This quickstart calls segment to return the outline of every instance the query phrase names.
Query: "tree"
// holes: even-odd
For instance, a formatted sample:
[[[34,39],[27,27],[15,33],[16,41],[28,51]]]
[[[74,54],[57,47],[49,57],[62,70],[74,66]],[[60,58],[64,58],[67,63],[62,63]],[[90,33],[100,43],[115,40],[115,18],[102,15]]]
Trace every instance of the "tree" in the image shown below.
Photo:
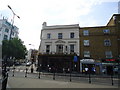
[[[24,59],[26,54],[27,54],[26,51],[27,51],[25,45],[23,45],[23,41],[21,39],[17,38],[14,38],[10,40],[3,40],[2,49],[2,57],[10,58],[11,56],[11,58],[20,59]]]

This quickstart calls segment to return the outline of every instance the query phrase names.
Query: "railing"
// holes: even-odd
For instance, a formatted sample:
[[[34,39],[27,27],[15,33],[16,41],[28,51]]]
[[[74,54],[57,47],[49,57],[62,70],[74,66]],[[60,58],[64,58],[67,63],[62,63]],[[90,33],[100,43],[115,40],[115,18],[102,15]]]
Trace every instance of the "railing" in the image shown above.
[[[79,82],[77,83],[83,82],[91,84],[91,83],[104,84],[110,85],[114,85],[118,86],[119,80],[118,76],[116,75],[99,75],[88,73],[89,74],[74,73],[71,72],[67,73],[61,73],[51,72],[53,73],[47,72],[39,72],[38,70],[38,72],[34,70],[32,74],[31,72],[32,71],[27,69],[21,70],[16,70],[18,69],[14,70],[14,69],[10,68],[12,69],[8,72],[10,73],[9,76],[12,77],[13,75],[14,73],[14,78],[15,77],[19,77],[32,78],[44,79],[57,80],[62,81],[60,80],[64,81],[77,82]],[[13,74],[13,69],[14,71],[14,72]]]

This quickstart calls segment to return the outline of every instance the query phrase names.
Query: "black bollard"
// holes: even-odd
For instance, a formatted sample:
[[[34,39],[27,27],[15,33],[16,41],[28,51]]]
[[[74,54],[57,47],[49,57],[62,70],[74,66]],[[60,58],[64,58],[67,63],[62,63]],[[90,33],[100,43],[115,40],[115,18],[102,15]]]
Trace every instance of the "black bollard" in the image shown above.
[[[40,80],[40,69],[39,72],[39,77],[38,77]]]
[[[25,77],[27,77],[27,67],[26,70]]]
[[[91,79],[90,70],[89,71],[89,83],[91,83]]]
[[[14,68],[13,66],[13,75],[12,76],[14,77],[15,66]]]
[[[113,74],[111,74],[112,85],[114,85],[113,80]]]
[[[53,80],[55,80],[55,71],[53,74]]]
[[[71,81],[71,71],[70,73],[70,83]]]

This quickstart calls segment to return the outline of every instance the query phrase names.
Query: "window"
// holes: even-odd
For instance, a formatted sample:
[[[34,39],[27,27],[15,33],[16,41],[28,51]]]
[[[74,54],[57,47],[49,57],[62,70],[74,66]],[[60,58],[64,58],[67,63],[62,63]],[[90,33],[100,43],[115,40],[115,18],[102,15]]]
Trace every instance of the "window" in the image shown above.
[[[104,46],[111,46],[111,41],[109,39],[105,39],[107,40],[104,40]]]
[[[84,51],[84,57],[90,57],[90,51]]]
[[[104,34],[109,34],[110,32],[110,30],[108,29],[106,29],[104,30],[103,31]]]
[[[107,51],[105,52],[106,58],[112,58],[112,52],[111,51]]]
[[[89,31],[88,30],[84,30],[83,33],[84,36],[88,36],[89,35]]]
[[[74,32],[70,33],[70,38],[74,38],[74,33],[72,33]]]
[[[50,51],[50,45],[46,45],[46,53],[49,53]]]
[[[6,28],[5,31],[6,32],[8,33],[9,31],[10,30]]]
[[[62,39],[62,33],[58,33],[58,39]]]
[[[59,53],[63,53],[63,45],[57,45],[56,48],[56,52]]]
[[[84,40],[84,46],[89,46],[89,40]]]
[[[51,38],[51,34],[49,32],[47,35],[47,39],[50,39]]]
[[[74,53],[74,44],[71,44],[70,47],[70,53]]]
[[[8,38],[8,36],[6,35],[4,35],[4,40],[7,40]]]

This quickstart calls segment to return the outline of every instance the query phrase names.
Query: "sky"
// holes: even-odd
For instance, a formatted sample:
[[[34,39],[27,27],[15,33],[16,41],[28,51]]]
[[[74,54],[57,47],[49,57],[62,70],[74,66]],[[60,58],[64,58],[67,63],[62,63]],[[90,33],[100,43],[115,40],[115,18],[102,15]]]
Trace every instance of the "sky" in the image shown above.
[[[16,13],[16,15],[20,16],[20,18],[19,20],[16,16],[14,20],[14,25],[16,25],[19,29],[19,38],[23,40],[21,41],[24,41],[24,45],[26,45],[27,49],[31,49],[30,48],[34,49],[38,49],[40,44],[40,36],[43,22],[47,22],[47,24],[48,26],[53,25],[64,25],[75,24],[79,24],[80,27],[84,27],[101,26],[105,26],[113,14],[117,14],[118,12],[118,1],[120,1],[120,0],[0,0],[0,19],[4,17],[4,18],[8,19],[9,22],[11,22],[13,15],[12,11],[7,7],[7,5],[11,6],[12,10]]]

